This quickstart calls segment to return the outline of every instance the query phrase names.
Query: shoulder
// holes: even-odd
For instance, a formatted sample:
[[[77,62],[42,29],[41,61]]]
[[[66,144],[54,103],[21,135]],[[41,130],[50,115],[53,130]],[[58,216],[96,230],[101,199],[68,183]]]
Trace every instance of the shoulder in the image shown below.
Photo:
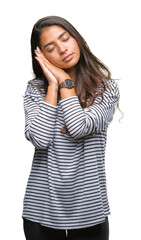
[[[32,100],[37,101],[39,101],[39,99],[43,99],[45,96],[45,91],[42,86],[43,86],[43,80],[37,79],[33,79],[29,81],[28,80],[27,87],[25,93],[24,98],[32,98]]]
[[[115,80],[107,80],[106,84],[105,82],[106,88],[103,94],[103,98],[102,96],[97,96],[95,100],[95,103],[103,103],[101,102],[110,104],[117,103],[119,100],[119,89],[118,85]]]
[[[108,80],[107,82],[108,86],[105,91],[103,96],[105,101],[106,102],[110,104],[117,104],[119,101],[119,88],[117,82],[114,80]]]
[[[118,85],[116,81],[112,79],[113,80],[107,80],[107,82],[108,86],[114,89],[118,88]]]
[[[102,85],[101,83],[97,83],[97,86],[100,91],[101,91],[107,92],[111,92],[119,89],[118,86],[117,82],[115,80],[111,79],[112,80],[103,80],[103,83]],[[105,91],[104,91],[104,87],[103,84],[106,85],[105,86]]]
[[[33,79],[28,81],[28,85],[42,86],[44,82],[42,79]]]
[[[33,79],[28,81],[26,90],[25,95],[33,95],[31,96],[36,95],[36,96],[39,95],[43,95],[41,94],[45,93],[45,91],[43,87],[44,82],[42,81],[44,80],[38,79]]]
[[[109,91],[109,94],[116,96],[120,97],[119,96],[119,87],[116,81],[114,80],[109,80],[107,81],[108,87],[106,90],[108,93]]]

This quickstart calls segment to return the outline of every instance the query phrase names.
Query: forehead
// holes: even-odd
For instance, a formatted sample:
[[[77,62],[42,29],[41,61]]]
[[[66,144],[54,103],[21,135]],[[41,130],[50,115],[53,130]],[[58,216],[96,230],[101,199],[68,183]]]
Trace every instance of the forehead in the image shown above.
[[[61,33],[66,32],[66,30],[60,26],[56,25],[51,25],[53,26],[44,27],[40,36],[40,40],[42,41],[46,40],[44,41],[53,41],[58,38]]]

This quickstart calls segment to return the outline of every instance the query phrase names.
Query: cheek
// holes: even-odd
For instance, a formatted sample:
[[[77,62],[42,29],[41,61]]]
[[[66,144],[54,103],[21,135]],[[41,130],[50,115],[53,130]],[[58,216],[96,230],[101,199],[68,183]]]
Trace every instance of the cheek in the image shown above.
[[[55,65],[57,65],[55,64],[59,61],[58,60],[56,56],[56,54],[49,54],[51,55],[45,54],[46,57],[48,61]]]
[[[63,68],[63,64],[60,62],[60,58],[57,57],[57,54],[52,54],[48,56],[46,54],[46,57],[50,63],[51,63],[55,66],[61,68]]]
[[[75,39],[73,42],[73,47],[76,53],[80,56],[80,50],[78,45]]]

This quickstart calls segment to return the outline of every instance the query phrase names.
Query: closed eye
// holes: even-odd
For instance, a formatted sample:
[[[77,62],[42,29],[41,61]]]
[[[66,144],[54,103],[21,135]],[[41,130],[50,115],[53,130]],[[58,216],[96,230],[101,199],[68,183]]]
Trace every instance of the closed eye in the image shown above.
[[[68,37],[68,38],[63,40],[64,43],[66,41],[69,40],[70,37]]]
[[[70,35],[69,37],[63,40],[63,42],[66,42],[68,39],[69,41]],[[49,53],[53,51],[55,47],[51,48],[53,49],[48,50]]]
[[[53,51],[55,47],[51,48],[53,49],[48,50],[49,53]]]

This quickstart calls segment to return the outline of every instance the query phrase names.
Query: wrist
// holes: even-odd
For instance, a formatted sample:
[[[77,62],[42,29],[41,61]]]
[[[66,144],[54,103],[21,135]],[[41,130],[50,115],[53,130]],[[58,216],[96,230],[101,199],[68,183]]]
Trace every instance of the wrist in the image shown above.
[[[64,79],[70,79],[71,81],[70,75],[69,77],[69,73],[68,75],[67,73],[59,77],[58,82],[59,84],[64,81],[66,80]]]
[[[55,106],[57,106],[57,102],[58,92],[58,85],[55,83],[50,84],[50,82],[47,89],[46,99],[45,97],[45,102]]]
[[[48,89],[52,89],[53,90],[58,91],[58,84],[54,83],[50,83],[48,86]]]

